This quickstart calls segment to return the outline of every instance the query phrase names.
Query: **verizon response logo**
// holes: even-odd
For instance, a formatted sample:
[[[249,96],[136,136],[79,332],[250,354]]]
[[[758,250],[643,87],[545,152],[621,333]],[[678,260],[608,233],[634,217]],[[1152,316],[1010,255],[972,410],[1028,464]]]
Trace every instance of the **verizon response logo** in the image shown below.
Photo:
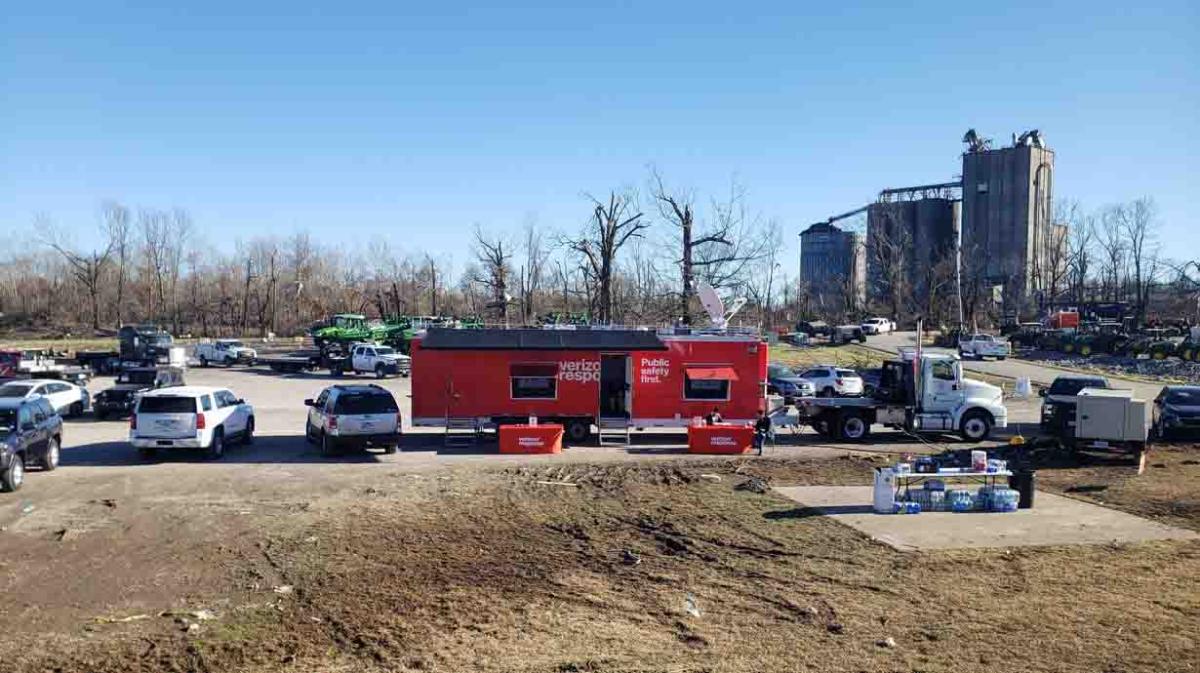
[[[579,360],[575,361],[563,361],[559,363],[559,369],[558,378],[563,381],[587,383],[588,382],[600,382],[600,362],[597,360]]]

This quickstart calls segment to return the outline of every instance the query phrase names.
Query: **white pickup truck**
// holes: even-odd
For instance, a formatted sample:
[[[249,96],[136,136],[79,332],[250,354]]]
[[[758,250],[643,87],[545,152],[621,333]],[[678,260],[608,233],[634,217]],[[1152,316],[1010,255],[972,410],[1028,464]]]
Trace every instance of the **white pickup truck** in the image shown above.
[[[975,334],[967,338],[960,339],[958,348],[960,356],[964,358],[971,357],[978,359],[986,357],[993,357],[999,360],[1003,360],[1012,353],[1008,342],[986,334]]]
[[[228,366],[238,363],[242,364],[253,365],[257,357],[255,349],[245,346],[241,341],[234,339],[218,339],[214,341],[200,343],[195,346],[193,356],[199,363],[201,367],[206,367],[211,363],[222,364]]]
[[[371,344],[355,344],[351,351],[350,365],[353,372],[358,373],[373,373],[379,378],[383,378],[389,375],[399,375],[407,378],[411,372],[411,358],[396,351],[393,347]]]
[[[861,328],[865,334],[883,334],[895,331],[896,327],[895,323],[890,319],[878,317],[865,319],[861,324]]]

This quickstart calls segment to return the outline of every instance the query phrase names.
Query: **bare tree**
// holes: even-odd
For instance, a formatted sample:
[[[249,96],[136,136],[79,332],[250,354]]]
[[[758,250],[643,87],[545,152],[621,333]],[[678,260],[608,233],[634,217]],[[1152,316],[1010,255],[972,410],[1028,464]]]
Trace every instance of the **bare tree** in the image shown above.
[[[128,267],[131,254],[131,235],[132,217],[129,209],[113,200],[102,205],[104,220],[109,239],[113,244],[117,267],[114,309],[117,327],[121,326],[124,320],[125,298],[125,289],[129,273]]]
[[[568,247],[581,255],[584,260],[584,271],[596,284],[595,317],[602,323],[613,322],[613,286],[618,251],[632,238],[640,238],[649,225],[640,211],[636,212],[636,195],[629,193],[619,195],[612,191],[606,204],[592,197],[593,209],[591,218],[578,238],[566,241]]]
[[[42,233],[44,243],[60,254],[67,264],[74,279],[87,292],[90,306],[91,325],[93,329],[100,329],[100,303],[101,283],[107,268],[114,246],[111,236],[107,237],[104,247],[86,252],[79,252],[70,247],[46,217],[40,215],[34,229]]]
[[[508,281],[511,271],[512,250],[510,244],[504,237],[485,233],[481,226],[476,225],[474,232],[474,242],[473,251],[477,265],[477,270],[473,278],[475,282],[489,289],[491,300],[487,307],[496,309],[501,320],[508,321],[508,305],[511,298],[508,292]]]
[[[1152,199],[1144,197],[1119,207],[1114,213],[1128,242],[1129,261],[1132,267],[1132,278],[1136,303],[1136,317],[1139,323],[1144,322],[1150,289],[1158,270],[1157,250],[1153,248],[1154,239],[1156,234],[1155,205]]]
[[[1081,303],[1086,299],[1087,285],[1092,270],[1093,250],[1095,239],[1095,225],[1094,218],[1089,215],[1079,217],[1071,223],[1068,239],[1068,281],[1074,301]]]
[[[525,223],[523,235],[523,258],[519,276],[522,318],[526,325],[532,325],[536,319],[536,300],[545,276],[545,266],[549,257],[540,229],[532,219]]]
[[[1126,260],[1127,244],[1125,236],[1122,206],[1115,205],[1107,208],[1102,212],[1097,236],[1102,255],[1105,296],[1109,301],[1120,301],[1122,297],[1122,277]]]
[[[912,247],[912,241],[907,229],[899,220],[898,211],[889,204],[884,204],[883,216],[887,221],[883,225],[872,228],[868,233],[867,248],[868,266],[871,270],[869,281],[872,295],[881,300],[892,318],[898,320],[911,289],[908,254]]]

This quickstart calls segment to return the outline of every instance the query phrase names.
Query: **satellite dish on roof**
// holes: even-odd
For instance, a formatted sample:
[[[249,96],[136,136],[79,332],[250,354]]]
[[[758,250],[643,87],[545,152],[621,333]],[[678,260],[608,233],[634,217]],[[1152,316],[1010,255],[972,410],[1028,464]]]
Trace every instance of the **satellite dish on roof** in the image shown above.
[[[729,321],[747,302],[747,298],[737,298],[733,300],[732,305],[728,310],[714,288],[706,282],[700,281],[697,287],[697,295],[709,316],[713,327],[717,329],[725,329],[728,325]]]
[[[706,282],[700,281],[697,287],[697,293],[702,305],[708,314],[714,326],[723,327],[725,308],[724,304],[714,288]]]

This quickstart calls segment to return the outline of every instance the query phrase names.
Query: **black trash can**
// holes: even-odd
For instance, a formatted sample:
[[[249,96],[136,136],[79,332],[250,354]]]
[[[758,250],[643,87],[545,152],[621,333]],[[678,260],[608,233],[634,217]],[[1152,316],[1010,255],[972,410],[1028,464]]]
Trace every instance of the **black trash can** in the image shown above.
[[[1034,492],[1036,479],[1034,471],[1026,469],[1014,472],[1009,478],[1009,487],[1019,492],[1018,509],[1029,509],[1033,507],[1034,501]]]

